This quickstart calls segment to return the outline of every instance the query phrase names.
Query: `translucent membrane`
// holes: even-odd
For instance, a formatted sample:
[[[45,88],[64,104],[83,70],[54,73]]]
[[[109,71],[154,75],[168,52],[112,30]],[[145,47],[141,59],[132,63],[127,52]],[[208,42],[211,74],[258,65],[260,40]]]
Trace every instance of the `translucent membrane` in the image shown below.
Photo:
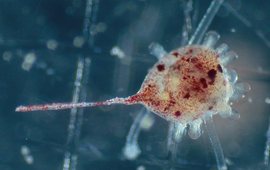
[[[179,123],[175,122],[177,123],[174,123],[174,128],[172,136],[173,145],[172,146],[172,152],[173,160],[175,161],[177,160],[177,156],[178,146],[179,144],[182,140],[183,136],[185,136],[186,132],[186,124]]]
[[[240,115],[236,110],[232,109],[232,113],[228,118],[229,120],[234,121],[239,119],[240,117]]]
[[[266,144],[265,150],[264,153],[264,164],[266,168],[264,169],[269,169],[269,161],[270,147],[270,120],[269,118],[269,123],[268,130],[266,134],[267,139]]]
[[[242,94],[238,94],[234,93],[230,98],[230,100],[233,100],[238,102],[239,101],[241,100],[246,96]]]
[[[227,170],[227,168],[224,157],[222,148],[221,147],[220,142],[215,129],[213,122],[212,116],[205,120],[204,119],[204,123],[209,137],[211,143],[214,150],[217,163],[218,169],[221,170]]]
[[[231,108],[227,103],[219,102],[217,105],[217,109],[219,114],[224,118],[226,118],[232,115],[232,109]]]
[[[176,143],[180,143],[183,137],[186,133],[186,124],[179,123],[175,123],[174,125],[173,138],[173,142]]]
[[[142,108],[136,117],[133,123],[127,136],[126,144],[124,148],[122,153],[125,158],[129,160],[135,160],[140,155],[141,151],[138,145],[138,137],[141,130],[141,123],[145,117],[149,115],[149,112],[145,109],[147,108],[143,107]]]
[[[153,42],[155,43],[151,43],[149,47],[150,54],[151,54],[157,57],[158,59],[159,60],[165,56],[166,54],[167,56],[167,53],[164,49],[160,44]]]
[[[231,83],[235,83],[238,79],[238,76],[235,70],[229,68],[226,68],[225,70],[224,68],[224,72],[227,78]]]
[[[204,39],[203,45],[207,46],[208,47],[213,48],[215,44],[216,44],[220,37],[220,36],[217,32],[213,31],[209,31],[206,35]]]
[[[214,51],[220,55],[224,55],[228,48],[229,47],[225,44],[221,44],[218,48],[214,49],[216,50]]]
[[[235,92],[233,93],[238,94],[245,94],[251,90],[251,88],[249,84],[244,82],[240,82],[242,83],[236,83],[234,84],[234,88]]]
[[[219,9],[219,8],[223,2],[223,0],[213,0],[208,9],[207,10],[206,14],[203,17],[196,30],[194,34],[191,38],[188,44],[190,45],[193,44],[198,44],[200,43],[202,38],[207,30],[214,17]]]
[[[234,51],[230,51],[226,53],[222,56],[221,61],[221,63],[224,67],[225,66],[229,63],[237,59],[238,57],[238,56]]]
[[[125,145],[125,147],[123,149],[123,154],[125,158],[129,160],[133,160],[138,159],[136,158],[140,155],[141,151],[137,143],[132,143]]]
[[[189,127],[188,134],[190,137],[190,138],[194,139],[198,139],[201,135],[201,128],[202,120],[200,119],[196,121],[193,121],[195,122],[189,124]]]

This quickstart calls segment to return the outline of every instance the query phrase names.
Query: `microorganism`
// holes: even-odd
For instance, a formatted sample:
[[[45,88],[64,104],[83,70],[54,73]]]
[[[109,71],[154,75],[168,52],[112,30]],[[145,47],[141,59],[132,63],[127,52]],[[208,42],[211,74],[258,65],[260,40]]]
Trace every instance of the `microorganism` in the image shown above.
[[[226,52],[228,47],[224,44],[214,50],[213,47],[220,36],[215,32],[209,32],[206,36],[203,45],[192,45],[179,48],[162,57],[153,67],[149,72],[142,84],[140,89],[137,94],[124,98],[115,98],[104,101],[85,103],[55,103],[42,105],[20,106],[15,110],[18,112],[23,112],[41,110],[54,110],[67,109],[79,107],[90,107],[102,105],[121,104],[130,105],[137,104],[141,104],[145,106],[150,110],[159,116],[169,121],[185,124],[192,124],[189,129],[196,134],[201,128],[193,128],[194,122],[198,122],[199,127],[202,122],[201,120],[205,119],[210,116],[218,113],[223,117],[229,117],[234,115],[236,111],[232,110],[228,102],[251,89],[247,83],[236,83],[237,76],[234,70],[226,69],[225,66],[238,57],[234,52]]]

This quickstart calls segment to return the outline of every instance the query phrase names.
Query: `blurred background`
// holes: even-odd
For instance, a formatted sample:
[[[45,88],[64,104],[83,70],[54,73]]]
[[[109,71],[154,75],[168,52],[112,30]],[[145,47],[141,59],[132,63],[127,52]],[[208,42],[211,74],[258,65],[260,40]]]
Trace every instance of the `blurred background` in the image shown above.
[[[21,0],[2,0],[0,7],[0,109],[0,169],[7,170],[49,170],[71,169],[76,170],[132,169],[136,170],[163,169],[217,169],[213,149],[203,126],[204,133],[199,139],[193,140],[185,136],[179,148],[179,162],[174,163],[167,160],[167,140],[169,123],[156,115],[151,115],[152,124],[140,133],[138,143],[141,149],[141,155],[134,161],[126,160],[122,154],[122,149],[125,145],[126,137],[135,118],[142,106],[138,105],[129,106],[119,105],[97,107],[83,109],[83,115],[78,111],[72,114],[70,110],[54,111],[44,111],[20,113],[15,112],[15,108],[20,105],[45,104],[55,102],[72,102],[76,85],[81,90],[87,101],[97,101],[116,97],[124,97],[137,93],[148,71],[158,60],[148,52],[148,47],[153,41],[161,44],[167,52],[181,46],[183,27],[186,19],[184,14],[185,4],[192,1],[195,29],[212,1],[156,0],[95,0],[91,1],[79,0]],[[225,5],[221,6],[208,30],[217,31],[221,37],[216,47],[220,44],[225,43],[238,54],[239,58],[227,66],[236,70],[240,81],[247,82],[251,85],[252,89],[243,100],[233,103],[233,108],[241,114],[240,119],[233,122],[218,115],[214,116],[214,121],[229,169],[264,169],[267,161],[267,154],[266,150],[270,111],[270,20],[269,1],[259,0],[225,0]],[[89,68],[84,64],[84,72],[81,85],[76,78],[79,62],[90,63]],[[83,125],[74,127],[74,121]]]

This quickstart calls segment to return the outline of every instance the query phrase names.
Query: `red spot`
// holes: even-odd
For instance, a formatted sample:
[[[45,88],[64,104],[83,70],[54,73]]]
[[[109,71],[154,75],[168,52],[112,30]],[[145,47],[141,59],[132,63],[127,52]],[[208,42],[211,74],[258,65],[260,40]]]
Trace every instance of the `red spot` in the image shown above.
[[[149,88],[154,87],[155,87],[155,85],[149,84],[148,85]]]
[[[206,83],[206,80],[203,78],[201,78],[200,81],[202,83]]]
[[[190,95],[188,92],[183,98],[185,98],[189,99]]]
[[[189,49],[189,53],[192,53],[194,51],[191,49]]]
[[[203,78],[201,78],[200,81],[203,85],[203,88],[207,88],[208,86],[205,79]]]
[[[175,52],[171,54],[174,55],[176,57],[178,57],[179,53]]]
[[[202,64],[200,63],[199,63],[194,66],[200,70],[202,70]]]
[[[165,68],[164,64],[160,64],[162,65],[157,65],[158,72],[159,70],[160,72],[165,70]]]
[[[209,86],[206,84],[207,83],[203,84],[203,88],[207,88]]]
[[[217,68],[219,71],[219,72],[223,73],[222,67],[218,64]]]
[[[192,63],[197,63],[198,59],[195,57],[194,56],[191,60]]]
[[[193,89],[193,90],[198,92],[203,90],[198,86],[194,88]]]
[[[174,105],[176,102],[171,100],[170,103],[170,105]]]
[[[180,59],[187,62],[190,62],[190,58],[186,59],[183,57]]]
[[[212,106],[208,108],[208,110],[212,110],[213,108],[213,106]]]
[[[209,78],[212,80],[214,80],[216,76],[217,71],[213,69],[209,70],[211,71],[207,71],[209,72],[207,73]]]
[[[184,77],[182,78],[185,80],[188,78]]]
[[[175,116],[179,117],[181,114],[181,112],[180,111],[176,111],[175,114]]]

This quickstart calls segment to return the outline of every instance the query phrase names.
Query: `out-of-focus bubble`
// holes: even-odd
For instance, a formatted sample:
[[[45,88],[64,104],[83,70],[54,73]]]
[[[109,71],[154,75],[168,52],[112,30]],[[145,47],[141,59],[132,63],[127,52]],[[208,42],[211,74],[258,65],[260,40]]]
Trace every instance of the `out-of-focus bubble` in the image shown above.
[[[141,165],[137,167],[137,170],[146,170],[146,167],[142,165]]]
[[[97,32],[97,26],[95,25],[91,25],[90,30],[90,34],[95,35]]]
[[[268,96],[265,100],[265,103],[270,104],[270,98]]]
[[[142,121],[141,124],[141,128],[145,130],[149,130],[152,126],[154,123],[154,117],[151,115],[146,116]]]
[[[26,146],[22,146],[21,149],[21,153],[23,156],[26,155],[30,154],[30,151],[28,147]]]
[[[22,69],[27,70],[25,71],[29,71],[31,69],[32,65],[32,64],[25,62],[23,62],[22,65]]]
[[[24,158],[25,161],[29,164],[33,164],[34,160],[33,156],[31,155],[30,150],[27,146],[22,146],[21,149],[21,153]]]
[[[3,57],[4,60],[9,61],[10,61],[12,57],[12,53],[8,51],[9,52],[4,52]]]
[[[49,75],[53,75],[54,74],[54,70],[52,68],[48,68],[50,69],[47,69],[46,73]]]
[[[33,156],[29,155],[27,156],[25,156],[25,161],[29,164],[33,164],[34,160]]]
[[[24,58],[24,62],[22,64],[22,69],[23,69],[27,71],[29,71],[36,60],[36,55],[33,53],[30,53],[26,54]]]
[[[104,23],[98,23],[97,27],[96,25],[97,32],[105,32],[107,28],[107,25]]]
[[[236,29],[232,28],[231,31],[233,33],[237,32],[236,31]]]
[[[34,53],[28,53],[26,56],[24,61],[28,63],[33,63],[36,59],[36,57]]]
[[[78,36],[74,38],[73,45],[78,48],[81,48],[84,42],[83,37]]]
[[[55,50],[57,48],[58,44],[55,40],[49,40],[47,43],[47,48],[49,48],[51,50]]]

